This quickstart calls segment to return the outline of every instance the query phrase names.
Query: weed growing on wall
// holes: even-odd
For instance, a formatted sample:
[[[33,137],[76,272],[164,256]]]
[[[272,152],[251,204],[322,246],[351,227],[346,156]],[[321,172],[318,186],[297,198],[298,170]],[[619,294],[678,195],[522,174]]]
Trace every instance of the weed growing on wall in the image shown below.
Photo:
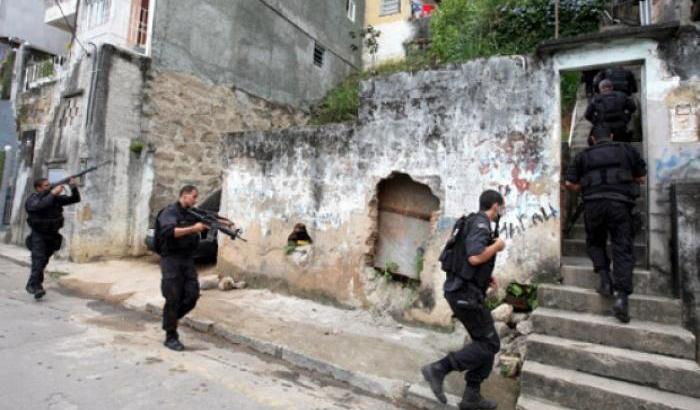
[[[10,51],[6,56],[4,60],[0,64],[0,99],[4,99],[6,100],[10,98],[11,87],[15,57],[15,51]]]

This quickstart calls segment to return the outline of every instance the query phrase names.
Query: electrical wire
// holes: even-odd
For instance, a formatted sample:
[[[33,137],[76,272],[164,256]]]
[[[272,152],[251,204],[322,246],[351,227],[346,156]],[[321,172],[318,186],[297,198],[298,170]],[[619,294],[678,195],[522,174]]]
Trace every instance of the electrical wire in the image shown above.
[[[77,1],[76,6],[76,26],[71,25],[66,16],[60,4],[60,0],[54,0],[54,2],[58,7],[63,19],[65,23],[71,30],[72,40],[76,41],[84,52],[88,55],[90,54],[80,41],[78,38],[76,31],[77,31],[78,5],[80,0],[75,0]]]

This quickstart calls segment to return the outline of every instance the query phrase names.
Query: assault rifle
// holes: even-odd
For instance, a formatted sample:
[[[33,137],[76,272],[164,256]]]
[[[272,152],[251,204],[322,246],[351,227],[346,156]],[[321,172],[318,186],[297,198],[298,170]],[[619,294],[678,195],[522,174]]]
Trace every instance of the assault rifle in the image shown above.
[[[109,163],[111,161],[106,161],[99,164],[85,169],[73,175],[71,175],[60,180],[50,184],[50,190],[57,186],[64,185],[69,183],[70,179],[75,178],[79,178],[85,175],[90,172],[94,171],[99,168]]]
[[[571,218],[569,219],[568,224],[565,230],[565,236],[569,236],[575,225],[578,219],[584,210],[584,202],[581,200],[578,204]]]
[[[220,222],[222,220],[232,223],[229,219],[219,215],[214,212],[199,208],[192,207],[187,209],[187,212],[196,218],[200,222],[228,236],[233,240],[238,239],[244,242],[248,242],[241,236],[243,231],[239,228],[231,229]]]

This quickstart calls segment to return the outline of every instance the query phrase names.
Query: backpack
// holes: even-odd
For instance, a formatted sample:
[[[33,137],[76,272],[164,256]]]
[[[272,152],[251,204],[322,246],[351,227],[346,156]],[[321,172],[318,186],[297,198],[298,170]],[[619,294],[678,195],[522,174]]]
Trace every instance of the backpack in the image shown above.
[[[630,92],[628,82],[628,71],[622,68],[613,68],[605,70],[605,78],[612,82],[614,90],[622,92],[627,94]]]
[[[599,116],[601,123],[611,125],[625,123],[628,121],[628,117],[624,109],[625,98],[621,94],[613,93],[596,96],[594,103]]]
[[[440,255],[439,260],[441,265],[441,269],[449,276],[454,275],[461,275],[467,262],[466,247],[466,238],[472,223],[473,219],[477,214],[472,213],[467,216],[464,215],[457,220],[453,228],[452,233],[445,245]]]
[[[162,208],[158,213],[156,217],[154,228],[153,250],[159,255],[162,255],[164,239],[161,233],[161,228],[160,224],[159,219],[165,208]]]

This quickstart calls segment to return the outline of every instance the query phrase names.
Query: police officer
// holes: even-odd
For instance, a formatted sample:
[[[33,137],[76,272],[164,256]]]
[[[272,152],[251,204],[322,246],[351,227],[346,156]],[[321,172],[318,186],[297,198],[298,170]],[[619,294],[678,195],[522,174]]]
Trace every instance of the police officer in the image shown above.
[[[646,164],[638,151],[627,143],[613,142],[613,135],[610,130],[600,127],[594,130],[592,139],[593,145],[577,155],[567,171],[565,184],[568,189],[582,192],[584,204],[584,216],[587,251],[593,263],[594,269],[600,276],[600,285],[597,291],[604,296],[616,296],[613,308],[614,315],[623,323],[629,322],[628,303],[628,296],[633,290],[632,276],[635,263],[634,248],[634,233],[632,219],[632,211],[635,205],[635,200],[639,195],[639,184],[644,183],[646,174]],[[611,238],[613,267],[612,280],[610,276],[610,259],[607,253],[606,245],[608,234]]]
[[[47,293],[43,287],[44,271],[52,254],[61,247],[62,237],[59,232],[64,223],[63,212],[63,207],[80,202],[80,196],[75,178],[70,178],[69,183],[72,192],[70,196],[62,195],[65,187],[61,185],[52,188],[46,178],[38,178],[34,183],[35,192],[30,195],[24,204],[28,215],[27,221],[31,229],[31,233],[27,240],[27,245],[31,252],[31,272],[26,287],[27,292],[34,295],[35,299],[40,299]]]
[[[179,340],[177,329],[178,321],[194,308],[199,297],[199,284],[193,256],[199,243],[200,233],[209,228],[198,220],[186,210],[195,206],[198,196],[197,188],[191,185],[186,185],[181,189],[178,201],[166,207],[158,213],[156,225],[156,234],[160,238],[161,270],[162,274],[161,291],[165,301],[163,309],[163,320],[162,327],[166,333],[165,346],[176,351],[182,351],[185,347]]]
[[[444,286],[444,294],[454,314],[466,328],[472,341],[459,351],[450,353],[439,361],[424,366],[421,371],[436,397],[443,403],[447,401],[443,391],[443,381],[447,374],[453,371],[466,371],[466,386],[462,400],[459,405],[459,410],[486,409],[495,409],[498,405],[494,401],[483,398],[480,393],[480,386],[492,371],[494,358],[500,349],[500,340],[495,328],[491,314],[484,302],[486,290],[489,287],[497,253],[506,248],[503,239],[492,239],[491,221],[501,217],[504,207],[504,199],[496,190],[486,190],[480,196],[480,212],[469,217],[465,225],[465,236],[464,245],[466,249],[462,274],[449,274]]]
[[[630,136],[627,131],[627,127],[632,115],[636,110],[636,105],[632,99],[623,93],[618,91],[614,91],[612,82],[609,80],[603,80],[600,84],[601,94],[593,97],[590,102],[584,115],[586,119],[594,125],[594,128],[601,127],[611,130],[615,139],[619,142],[630,142]]]
[[[611,82],[613,86],[613,90],[616,91],[621,92],[628,96],[638,92],[637,83],[633,73],[631,71],[621,67],[612,67],[599,71],[594,78],[594,87],[602,92],[600,88],[602,80],[607,80]]]

